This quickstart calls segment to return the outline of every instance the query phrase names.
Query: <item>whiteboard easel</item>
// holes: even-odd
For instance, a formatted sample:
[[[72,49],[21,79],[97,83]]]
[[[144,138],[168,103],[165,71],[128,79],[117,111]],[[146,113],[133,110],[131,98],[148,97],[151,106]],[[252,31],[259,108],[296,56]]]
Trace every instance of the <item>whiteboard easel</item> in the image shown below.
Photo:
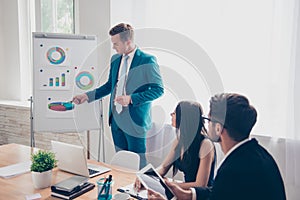
[[[33,33],[33,97],[31,98],[32,108],[32,128],[31,145],[35,147],[34,132],[55,132],[59,133],[74,132],[80,132],[90,130],[101,130],[103,117],[99,114],[102,112],[102,103],[96,101],[91,103],[84,103],[81,105],[76,105],[71,102],[73,96],[84,93],[97,87],[97,78],[100,77],[100,71],[97,65],[97,59],[98,55],[97,48],[97,40],[96,36],[79,35],[69,34],[43,33]]]

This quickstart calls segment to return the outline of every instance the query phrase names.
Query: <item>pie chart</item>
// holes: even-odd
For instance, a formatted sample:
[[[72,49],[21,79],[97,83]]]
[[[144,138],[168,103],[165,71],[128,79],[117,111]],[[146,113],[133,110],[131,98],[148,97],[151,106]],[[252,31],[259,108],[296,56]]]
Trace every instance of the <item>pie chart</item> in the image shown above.
[[[65,59],[66,58],[65,53],[63,49],[59,47],[53,47],[49,49],[47,53],[47,57],[50,63],[53,64],[57,65],[63,63]]]
[[[48,104],[48,109],[56,111],[67,111],[72,110],[76,107],[75,106],[72,102],[53,102]]]

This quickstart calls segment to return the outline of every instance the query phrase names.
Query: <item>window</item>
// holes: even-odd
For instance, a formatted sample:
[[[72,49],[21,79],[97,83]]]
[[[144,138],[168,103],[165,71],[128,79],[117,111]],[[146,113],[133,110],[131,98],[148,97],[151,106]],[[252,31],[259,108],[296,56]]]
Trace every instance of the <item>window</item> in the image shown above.
[[[41,31],[44,32],[65,33],[74,33],[74,0],[41,0],[40,4],[41,6]]]

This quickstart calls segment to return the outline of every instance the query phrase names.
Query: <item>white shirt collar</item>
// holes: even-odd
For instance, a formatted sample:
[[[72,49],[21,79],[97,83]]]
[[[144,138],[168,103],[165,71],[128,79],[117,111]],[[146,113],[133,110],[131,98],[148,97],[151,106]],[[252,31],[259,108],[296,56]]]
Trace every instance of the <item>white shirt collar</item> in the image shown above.
[[[135,46],[134,50],[128,54],[127,54],[129,57],[129,59],[132,59],[133,58],[135,53],[137,49],[137,46]],[[123,56],[124,58],[125,54],[123,54]]]
[[[219,169],[222,164],[230,154],[240,146],[250,140],[252,138],[248,137],[250,138],[245,138],[247,139],[243,140],[232,147],[224,156],[224,157],[219,164],[217,169]]]
[[[131,53],[127,54],[129,57],[127,60],[128,67],[127,68],[126,74],[128,74],[133,58],[135,53],[137,49],[137,45],[135,48]],[[124,59],[125,54],[122,55],[122,59],[120,65],[121,66],[123,66],[124,61],[123,57]],[[121,75],[121,70],[119,70],[118,79],[120,79]]]

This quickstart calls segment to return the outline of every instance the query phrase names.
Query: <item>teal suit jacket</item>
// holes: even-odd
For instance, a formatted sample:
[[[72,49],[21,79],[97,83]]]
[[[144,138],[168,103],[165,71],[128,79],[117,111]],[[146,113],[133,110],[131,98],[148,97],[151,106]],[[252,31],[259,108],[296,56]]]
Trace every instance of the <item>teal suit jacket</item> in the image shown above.
[[[132,102],[128,107],[123,107],[123,110],[120,115],[115,113],[114,102],[116,84],[118,80],[118,74],[122,57],[122,55],[118,54],[112,55],[109,76],[107,82],[98,88],[92,91],[86,93],[89,98],[89,102],[99,99],[111,93],[109,113],[109,124],[111,124],[112,116],[119,121],[120,126],[126,126],[126,132],[133,131],[140,133],[145,133],[151,126],[151,102],[161,96],[164,92],[163,84],[158,65],[154,56],[145,53],[138,48],[135,53],[130,67],[128,73],[126,84],[126,94],[131,96]]]

